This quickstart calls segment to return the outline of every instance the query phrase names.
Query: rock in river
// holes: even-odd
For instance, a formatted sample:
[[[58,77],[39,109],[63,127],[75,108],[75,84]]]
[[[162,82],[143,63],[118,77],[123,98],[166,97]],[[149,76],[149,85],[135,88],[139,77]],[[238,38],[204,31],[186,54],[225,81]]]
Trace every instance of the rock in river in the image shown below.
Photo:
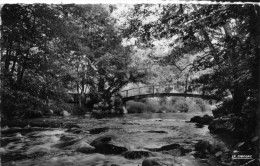
[[[95,148],[84,141],[81,141],[75,145],[76,147],[76,151],[87,154],[95,152]]]
[[[197,151],[204,152],[208,151],[208,150],[210,146],[210,142],[206,140],[201,140],[195,144],[195,150]]]
[[[127,151],[127,148],[115,145],[109,142],[113,139],[112,138],[108,136],[103,136],[105,137],[101,137],[94,140],[90,145],[94,147],[95,147],[97,153],[106,154],[122,154],[122,153]]]
[[[73,123],[68,123],[70,124],[67,124],[63,127],[65,128],[69,128],[67,129],[72,128],[82,128],[78,125]]]
[[[142,166],[161,166],[158,162],[152,159],[146,159],[142,162]]]
[[[204,115],[203,117],[197,116],[192,117],[190,120],[190,122],[193,122],[205,125],[209,125],[213,120],[213,117],[208,115]]]
[[[243,135],[244,137],[249,130],[250,132],[250,128],[247,128],[243,121],[243,119],[238,117],[234,117],[230,118],[222,118],[214,119],[214,120],[208,127],[211,133],[222,133],[231,134],[237,137],[238,138],[243,138]]]
[[[106,154],[122,154],[122,153],[127,151],[127,148],[119,146],[114,145],[110,143],[102,143],[95,146],[95,148],[97,153]]]
[[[93,141],[92,142],[90,145],[93,146],[95,146],[102,143],[109,143],[112,139],[112,137],[108,136],[103,136],[101,137],[100,137],[96,139]]]
[[[178,149],[182,147],[178,144],[168,144],[170,145],[166,145],[159,148],[147,148],[147,150],[159,152],[160,151],[166,151],[176,149]]]
[[[219,157],[219,154],[223,154],[221,153],[227,150],[224,144],[220,142],[216,141],[210,142],[206,140],[201,140],[195,144],[195,147],[196,153],[193,155],[197,158],[204,158],[211,154],[211,155],[215,155],[215,156]]]
[[[75,150],[75,151],[88,154],[90,153],[94,153],[95,152],[95,148],[87,143],[86,140],[82,139],[79,139],[75,136],[73,136],[65,135],[60,138],[60,140],[61,142],[55,145],[56,148],[65,149]]]
[[[70,141],[74,139],[76,140],[78,138],[76,136],[68,135],[64,135],[60,137],[60,140],[63,141]]]
[[[7,153],[5,152],[7,151],[3,148],[0,148],[0,155]]]
[[[163,146],[157,150],[160,151],[165,151],[169,150],[178,149],[182,147],[178,144],[170,144],[168,145]]]
[[[165,131],[160,131],[154,130],[150,130],[146,132],[150,133],[154,133],[167,134],[167,132]]]
[[[70,113],[65,110],[62,111],[62,116],[67,117],[71,115]]]
[[[178,149],[175,149],[167,151],[163,151],[163,154],[168,154],[172,156],[184,156],[185,154],[185,150],[182,148]]]
[[[90,129],[89,132],[91,134],[99,134],[99,133],[108,131],[110,129],[107,127],[101,127],[103,128],[98,128]]]
[[[80,141],[79,139],[75,138],[73,139],[69,139],[65,141],[63,141],[55,145],[54,146],[61,149],[64,148],[65,148],[69,146],[73,145]]]
[[[178,144],[176,143],[172,144],[171,144],[163,146],[159,148],[148,148],[146,149],[154,152],[163,152],[164,154],[168,154],[172,156],[181,156],[186,155],[184,154],[191,151],[189,149],[185,149]]]
[[[82,132],[82,130],[78,128],[68,128],[70,129],[66,130],[66,132],[70,132],[76,134],[78,134]]]
[[[125,158],[130,159],[139,159],[145,157],[150,157],[154,156],[152,152],[146,151],[128,151],[126,152],[125,152],[122,154]]]

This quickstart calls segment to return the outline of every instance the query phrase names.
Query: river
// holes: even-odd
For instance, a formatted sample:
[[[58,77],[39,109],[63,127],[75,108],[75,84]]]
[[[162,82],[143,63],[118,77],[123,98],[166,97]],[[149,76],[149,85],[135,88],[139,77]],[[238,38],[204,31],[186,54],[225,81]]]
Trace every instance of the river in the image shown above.
[[[62,125],[58,128],[52,128],[26,127],[27,129],[32,128],[34,130],[26,130],[26,132],[19,128],[11,129],[6,127],[2,128],[3,133],[1,137],[2,147],[2,165],[7,166],[13,165],[22,166],[68,166],[72,165],[79,166],[110,166],[114,164],[121,166],[141,166],[144,158],[128,159],[119,154],[107,154],[93,153],[87,154],[75,151],[75,145],[70,145],[65,148],[57,145],[61,145],[62,138],[67,137],[77,138],[86,142],[90,143],[94,140],[103,136],[108,136],[112,138],[112,143],[118,146],[127,148],[130,151],[147,151],[147,149],[159,148],[166,145],[173,144],[178,144],[188,150],[184,155],[172,155],[158,152],[154,152],[154,158],[158,158],[158,160],[164,160],[165,165],[182,165],[193,166],[208,165],[193,157],[194,144],[200,140],[216,140],[217,138],[210,134],[207,125],[198,129],[194,123],[187,123],[194,114],[176,113],[147,113],[145,114],[127,114],[122,117],[118,117],[98,119],[89,117],[78,117],[74,116],[68,117],[56,117],[46,118],[47,121],[60,122],[64,124],[76,124],[80,127],[79,132],[75,131],[71,131]],[[102,128],[99,130],[92,130],[97,128]],[[11,130],[14,132],[7,132]],[[44,121],[46,119],[40,119]]]

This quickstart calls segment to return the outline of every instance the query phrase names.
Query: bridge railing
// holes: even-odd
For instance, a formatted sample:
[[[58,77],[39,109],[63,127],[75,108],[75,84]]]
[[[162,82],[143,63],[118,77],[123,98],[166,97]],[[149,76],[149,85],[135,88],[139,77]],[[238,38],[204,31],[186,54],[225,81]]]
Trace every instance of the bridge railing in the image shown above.
[[[168,93],[186,93],[199,94],[203,94],[203,88],[201,85],[197,84],[191,84],[186,86],[182,84],[168,84],[164,85],[152,85],[135,88],[133,88],[121,91],[121,95],[124,97],[129,97],[133,96],[149,94]]]

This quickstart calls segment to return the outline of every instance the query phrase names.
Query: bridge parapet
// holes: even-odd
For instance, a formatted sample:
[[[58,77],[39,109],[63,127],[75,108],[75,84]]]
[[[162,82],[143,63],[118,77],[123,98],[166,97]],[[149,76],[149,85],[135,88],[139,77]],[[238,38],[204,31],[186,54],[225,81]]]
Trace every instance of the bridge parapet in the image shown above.
[[[202,95],[204,94],[203,89],[203,87],[199,84],[191,84],[187,86],[186,86],[182,84],[167,84],[165,85],[151,85],[135,88],[133,88],[121,91],[121,95],[124,97],[128,97],[142,95],[148,95],[164,93],[176,93],[181,94],[179,93],[188,94],[195,94]]]

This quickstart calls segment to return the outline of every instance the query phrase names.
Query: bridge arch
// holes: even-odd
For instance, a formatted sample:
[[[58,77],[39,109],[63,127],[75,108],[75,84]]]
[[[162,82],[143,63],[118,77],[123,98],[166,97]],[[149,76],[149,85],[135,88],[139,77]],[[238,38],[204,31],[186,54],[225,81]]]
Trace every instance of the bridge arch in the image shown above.
[[[218,97],[213,95],[207,95],[205,94],[203,85],[199,84],[191,84],[187,86],[180,84],[175,83],[177,84],[154,85],[149,85],[136,88],[134,88],[123,90],[120,93],[124,102],[131,100],[146,98],[151,97],[169,97],[171,96],[186,97],[201,98],[207,100],[218,100]]]

